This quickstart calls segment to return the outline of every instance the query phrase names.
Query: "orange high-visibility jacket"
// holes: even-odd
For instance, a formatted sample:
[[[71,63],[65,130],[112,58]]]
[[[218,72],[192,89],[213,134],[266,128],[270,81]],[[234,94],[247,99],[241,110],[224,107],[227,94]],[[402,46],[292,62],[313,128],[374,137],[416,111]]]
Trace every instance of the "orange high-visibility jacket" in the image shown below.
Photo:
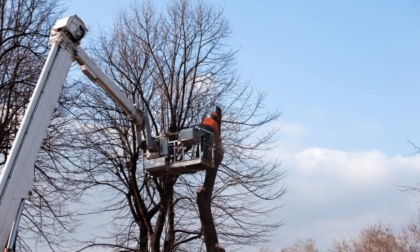
[[[214,119],[210,118],[204,118],[203,122],[201,123],[204,125],[209,126],[212,130],[214,134],[218,136],[219,134],[219,126],[218,124]]]

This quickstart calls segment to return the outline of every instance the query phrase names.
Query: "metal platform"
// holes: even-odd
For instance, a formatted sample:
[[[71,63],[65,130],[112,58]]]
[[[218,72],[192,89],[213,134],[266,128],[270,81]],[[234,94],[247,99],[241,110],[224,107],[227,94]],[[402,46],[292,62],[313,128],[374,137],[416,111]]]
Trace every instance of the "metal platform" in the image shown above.
[[[198,158],[197,159],[188,161],[179,161],[160,166],[155,166],[145,167],[146,173],[156,176],[178,175],[185,174],[189,174],[194,173],[198,171],[210,169],[214,168],[213,162],[204,159]]]
[[[165,141],[166,137],[159,139],[159,156],[154,156],[147,157],[146,154],[143,160],[145,174],[146,173],[155,176],[177,175],[193,173],[203,170],[214,168],[214,154],[213,133],[197,127],[185,129],[180,131],[175,137],[178,140],[170,141]]]

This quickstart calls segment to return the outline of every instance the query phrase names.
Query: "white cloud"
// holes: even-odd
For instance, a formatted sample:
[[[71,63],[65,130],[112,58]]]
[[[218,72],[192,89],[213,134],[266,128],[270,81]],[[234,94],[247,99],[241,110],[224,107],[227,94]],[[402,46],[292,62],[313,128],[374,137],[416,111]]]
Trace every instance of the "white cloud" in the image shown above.
[[[377,181],[383,180],[387,175],[387,161],[383,154],[375,150],[360,152],[347,152],[343,151],[319,148],[310,148],[291,155],[288,159],[290,160],[292,168],[294,167],[302,172],[322,174],[335,180],[341,180],[354,183],[374,183]]]
[[[288,175],[284,181],[289,192],[284,199],[285,205],[278,213],[277,217],[285,220],[286,224],[280,230],[272,247],[277,249],[291,245],[299,239],[311,238],[315,240],[318,247],[321,251],[327,251],[333,239],[355,237],[362,228],[380,221],[390,224],[397,228],[407,223],[411,216],[415,214],[419,206],[415,197],[407,192],[402,192],[398,185],[413,186],[420,180],[420,156],[407,157],[402,155],[388,156],[376,150],[353,152],[313,147],[289,152],[282,154],[282,167],[288,170]]]

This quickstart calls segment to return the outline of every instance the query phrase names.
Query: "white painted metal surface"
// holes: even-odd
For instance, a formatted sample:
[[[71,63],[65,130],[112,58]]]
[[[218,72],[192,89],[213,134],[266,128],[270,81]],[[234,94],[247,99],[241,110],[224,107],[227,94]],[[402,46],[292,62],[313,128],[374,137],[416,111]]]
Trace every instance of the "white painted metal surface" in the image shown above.
[[[10,154],[2,171],[0,178],[0,248],[6,247],[7,240],[18,211],[20,203],[23,199],[29,197],[33,187],[34,165],[53,112],[56,106],[64,83],[72,62],[72,58],[70,54],[67,50],[63,50],[58,44],[53,44],[51,50],[24,117],[21,125],[12,146]]]

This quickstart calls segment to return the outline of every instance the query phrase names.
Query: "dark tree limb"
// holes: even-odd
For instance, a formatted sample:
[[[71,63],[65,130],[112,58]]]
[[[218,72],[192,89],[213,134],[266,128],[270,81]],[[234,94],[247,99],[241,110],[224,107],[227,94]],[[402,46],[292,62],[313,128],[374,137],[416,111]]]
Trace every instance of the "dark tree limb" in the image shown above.
[[[201,187],[196,190],[197,196],[197,202],[202,230],[206,246],[207,252],[226,252],[219,244],[213,218],[211,211],[211,201],[207,200],[208,195],[212,195],[203,187]]]

